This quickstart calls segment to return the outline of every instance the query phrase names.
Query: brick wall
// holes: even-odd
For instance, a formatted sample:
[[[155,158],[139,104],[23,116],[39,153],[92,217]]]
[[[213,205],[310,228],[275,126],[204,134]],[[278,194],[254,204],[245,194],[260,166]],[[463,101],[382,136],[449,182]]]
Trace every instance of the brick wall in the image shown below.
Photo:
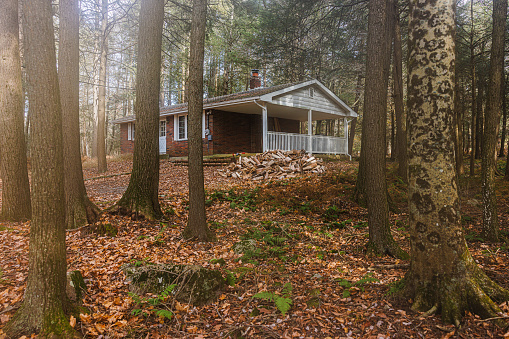
[[[121,153],[133,153],[134,147],[134,141],[132,140],[127,140],[128,134],[128,123],[122,123],[124,124],[120,124],[120,136],[121,138],[120,143]]]
[[[254,115],[228,112],[213,110],[213,149],[215,154],[225,154],[241,152],[261,152],[261,115]]]
[[[209,127],[212,137],[212,141],[208,142],[207,138],[203,138],[203,151],[204,155],[217,154],[227,154],[241,152],[256,153],[262,151],[262,119],[261,115],[255,115],[213,110],[211,115],[206,116],[205,128]],[[188,155],[188,141],[175,141],[174,136],[174,116],[170,116],[166,118],[166,153],[171,157]],[[121,153],[132,153],[134,148],[134,141],[127,141],[127,129],[128,123],[120,124],[121,146]],[[293,133],[299,133],[299,122],[295,120],[283,119],[279,118],[279,124],[282,132]],[[269,130],[274,130],[274,118],[269,117],[268,122]]]
[[[179,141],[175,141],[174,134],[175,136],[174,125],[174,116],[169,116],[167,119],[167,131],[166,135],[167,145],[166,152],[170,157],[183,156],[188,156],[188,140]],[[207,149],[207,138],[203,138],[203,155],[209,155],[214,154],[213,152],[212,143]],[[212,126],[212,120],[211,123]]]

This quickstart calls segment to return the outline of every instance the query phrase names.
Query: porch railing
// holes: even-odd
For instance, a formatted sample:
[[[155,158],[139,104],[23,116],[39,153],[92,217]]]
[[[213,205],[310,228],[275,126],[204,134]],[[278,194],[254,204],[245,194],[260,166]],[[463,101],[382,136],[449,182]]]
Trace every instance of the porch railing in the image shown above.
[[[269,150],[275,150],[277,149],[286,151],[303,149],[311,153],[334,154],[347,154],[348,151],[347,146],[347,139],[344,137],[336,137],[316,135],[309,136],[304,134],[288,133],[268,131],[267,134],[268,143],[267,148]]]

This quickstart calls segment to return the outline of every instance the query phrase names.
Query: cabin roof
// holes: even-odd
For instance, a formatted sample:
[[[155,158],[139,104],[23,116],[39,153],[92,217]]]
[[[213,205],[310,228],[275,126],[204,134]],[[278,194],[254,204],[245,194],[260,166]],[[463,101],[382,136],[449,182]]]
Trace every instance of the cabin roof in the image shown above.
[[[260,105],[268,105],[269,115],[276,116],[304,121],[307,119],[307,110],[312,109],[317,120],[338,118],[338,116],[352,118],[358,117],[356,112],[355,112],[326,87],[317,80],[309,80],[267,87],[261,87],[245,91],[217,97],[207,98],[203,100],[203,109],[215,109],[234,112],[250,114],[261,114],[261,110]],[[321,93],[324,98],[337,108],[331,109],[312,105],[298,104],[294,103],[291,97],[281,100],[293,92],[303,89],[307,87],[313,87]],[[160,108],[160,117],[178,114],[187,113],[188,107],[188,103],[183,103]],[[135,116],[131,115],[111,121],[117,124],[135,121]]]

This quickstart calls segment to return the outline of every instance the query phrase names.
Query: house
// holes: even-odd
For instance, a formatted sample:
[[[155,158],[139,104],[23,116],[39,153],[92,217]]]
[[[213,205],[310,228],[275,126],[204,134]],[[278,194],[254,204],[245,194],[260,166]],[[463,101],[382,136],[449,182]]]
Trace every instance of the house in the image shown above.
[[[254,153],[277,149],[284,150],[303,149],[310,153],[341,154],[348,154],[348,123],[358,115],[333,93],[317,80],[313,80],[262,88],[257,69],[253,70],[250,85],[251,89],[247,91],[223,96],[205,99],[203,108],[202,131],[204,154],[228,154],[240,152]],[[187,132],[187,103],[160,108],[159,153],[171,156],[184,156],[188,153]],[[113,121],[121,126],[121,153],[133,152],[135,133],[135,116],[127,116]],[[312,121],[321,121],[329,119],[341,121],[340,134],[336,125],[334,134],[339,136],[313,134],[313,129],[306,128],[303,135],[301,126],[312,126]]]

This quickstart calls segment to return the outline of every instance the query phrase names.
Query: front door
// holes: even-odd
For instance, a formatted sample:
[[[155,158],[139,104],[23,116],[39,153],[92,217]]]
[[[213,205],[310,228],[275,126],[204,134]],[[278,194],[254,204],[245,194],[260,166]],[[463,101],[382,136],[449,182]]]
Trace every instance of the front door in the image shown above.
[[[159,153],[162,154],[166,154],[166,120],[162,120],[160,121],[159,132]]]

